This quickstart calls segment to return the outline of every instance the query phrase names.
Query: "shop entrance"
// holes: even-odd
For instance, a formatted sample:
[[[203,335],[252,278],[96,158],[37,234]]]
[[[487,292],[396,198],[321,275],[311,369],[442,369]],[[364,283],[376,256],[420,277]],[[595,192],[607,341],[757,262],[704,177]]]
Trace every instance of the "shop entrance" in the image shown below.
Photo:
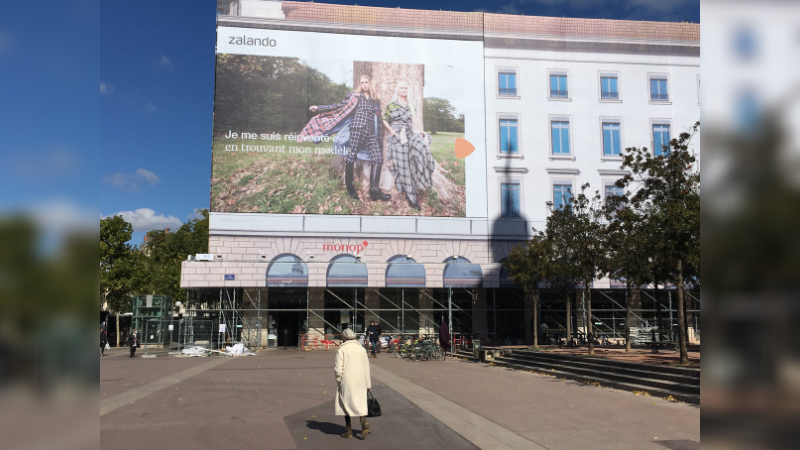
[[[307,289],[303,288],[278,288],[269,290],[269,335],[276,347],[299,347],[299,334],[306,332],[304,326],[306,318],[307,296]]]
[[[277,342],[277,347],[297,347],[299,344],[299,336],[302,323],[300,322],[305,319],[305,315],[301,316],[301,312],[275,312],[276,320]]]

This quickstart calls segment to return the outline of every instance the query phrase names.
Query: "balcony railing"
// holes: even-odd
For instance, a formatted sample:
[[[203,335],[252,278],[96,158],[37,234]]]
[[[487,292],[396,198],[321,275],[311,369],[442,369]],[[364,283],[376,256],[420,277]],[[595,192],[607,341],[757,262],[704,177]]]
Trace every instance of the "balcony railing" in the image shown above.
[[[568,96],[568,91],[566,90],[552,90],[551,88],[550,93],[550,97],[553,98],[567,98]]]
[[[499,94],[502,95],[513,96],[517,95],[517,91],[516,88],[499,88]]]
[[[603,99],[618,99],[619,97],[619,93],[617,92],[602,92],[601,97]]]

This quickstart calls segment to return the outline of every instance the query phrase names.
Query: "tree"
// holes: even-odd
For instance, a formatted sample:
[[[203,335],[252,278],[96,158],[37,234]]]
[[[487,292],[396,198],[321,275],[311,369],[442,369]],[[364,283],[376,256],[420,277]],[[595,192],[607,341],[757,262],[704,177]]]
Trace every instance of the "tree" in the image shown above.
[[[602,276],[606,264],[605,260],[607,256],[603,243],[604,227],[603,222],[605,211],[600,201],[599,191],[595,191],[595,195],[591,197],[586,196],[586,190],[590,187],[589,183],[582,185],[580,194],[564,199],[563,207],[554,209],[548,218],[545,234],[549,240],[556,242],[563,261],[559,270],[573,273],[576,280],[582,284],[586,306],[586,330],[589,356],[594,355],[594,343],[593,320],[591,305],[591,287],[593,280]],[[553,202],[547,202],[548,207],[553,207]]]
[[[626,193],[621,196],[616,196],[606,200],[606,212],[608,223],[604,242],[608,255],[605,270],[610,278],[625,282],[627,291],[625,330],[626,352],[630,351],[631,345],[630,338],[631,304],[633,297],[632,288],[648,284],[652,282],[654,275],[653,260],[654,248],[653,244],[656,240],[657,231],[652,228],[646,218],[646,213],[635,209],[627,199],[631,193]]]
[[[130,306],[130,295],[132,276],[131,266],[132,248],[127,242],[131,239],[133,227],[120,216],[114,216],[100,220],[100,297],[108,309],[116,313],[125,312]]]
[[[525,246],[519,245],[514,247],[503,264],[508,270],[511,278],[515,284],[522,286],[525,291],[533,294],[534,302],[533,345],[538,348],[539,283],[546,280],[551,266],[550,261],[551,256],[550,251],[552,247],[545,239],[543,235],[539,233],[527,242]]]
[[[671,140],[668,146],[664,146],[663,155],[655,156],[645,148],[628,148],[623,158],[623,168],[629,168],[632,173],[617,181],[616,185],[625,188],[635,183],[641,187],[629,200],[637,207],[646,208],[648,221],[658,232],[655,258],[663,260],[662,268],[666,268],[666,275],[676,287],[678,304],[678,332],[680,347],[680,364],[688,364],[686,344],[686,326],[684,300],[684,278],[689,265],[699,266],[700,212],[700,171],[696,166],[696,157],[687,147],[701,125],[698,121],[688,132],[681,133],[679,138]]]
[[[429,97],[424,99],[424,128],[432,134],[437,134],[437,131],[441,131],[464,132],[464,125],[463,114],[456,117],[456,110],[448,100],[434,97]]]
[[[201,210],[202,219],[193,219],[183,224],[175,233],[168,230],[154,230],[147,233],[148,239],[138,250],[138,256],[135,287],[137,293],[168,295],[174,298],[181,298],[185,293],[180,287],[180,280],[181,262],[187,259],[188,255],[208,252],[208,210]]]

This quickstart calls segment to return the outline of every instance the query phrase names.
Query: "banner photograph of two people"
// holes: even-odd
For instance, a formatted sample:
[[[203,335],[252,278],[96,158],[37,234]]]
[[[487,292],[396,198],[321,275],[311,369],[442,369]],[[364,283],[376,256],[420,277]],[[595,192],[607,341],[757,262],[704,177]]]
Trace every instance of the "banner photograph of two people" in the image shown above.
[[[354,59],[323,55],[298,57],[224,53],[217,53],[211,197],[211,211],[252,213],[462,217],[467,215],[467,161],[479,157],[474,155],[475,143],[466,138],[466,117],[474,103],[464,101],[463,96],[482,97],[483,92],[458,87],[459,78],[431,81],[437,76],[458,74],[451,63],[442,65],[360,60],[358,48],[348,47]],[[278,54],[272,46],[256,46],[256,51]],[[269,41],[280,49],[283,38]],[[482,124],[483,117],[475,117],[472,123]],[[347,36],[356,41],[364,37]],[[292,33],[307,36],[315,33]]]

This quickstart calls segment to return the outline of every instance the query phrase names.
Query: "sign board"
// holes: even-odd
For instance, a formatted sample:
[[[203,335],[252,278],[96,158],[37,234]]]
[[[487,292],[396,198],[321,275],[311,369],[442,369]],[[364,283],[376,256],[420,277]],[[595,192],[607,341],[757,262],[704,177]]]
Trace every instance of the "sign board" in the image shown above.
[[[233,274],[225,274],[224,276],[224,280],[227,281],[231,281],[235,280],[235,275]]]
[[[225,333],[226,329],[226,324],[219,324],[219,333]]]
[[[340,323],[350,323],[350,312],[349,310],[347,311],[341,311],[341,316]]]
[[[345,185],[327,171],[313,172],[312,167],[332,167],[344,156],[351,161],[368,156],[369,149],[342,132],[344,117],[348,117],[347,102],[361,95],[360,80],[369,79],[370,101],[376,113],[369,112],[368,121],[377,120],[379,130],[385,119],[398,130],[402,123],[411,123],[405,134],[422,156],[434,160],[444,170],[427,167],[426,178],[436,173],[444,184],[435,204],[426,196],[419,197],[422,215],[442,218],[485,217],[487,206],[486,183],[486,121],[482,40],[402,38],[251,28],[218,26],[217,30],[214,126],[212,136],[211,212],[217,213],[244,213],[250,215],[273,214],[392,216],[409,216],[407,208],[385,208],[381,202],[365,202],[357,208],[316,205],[323,186],[334,186],[333,197],[348,195]],[[399,138],[394,141],[381,132],[369,138],[388,154],[409,149]],[[238,167],[250,182],[244,191],[225,174],[232,167]],[[278,200],[275,206],[253,210],[253,204],[260,201],[265,191]],[[319,113],[335,114],[336,119],[319,126]],[[400,111],[399,90],[406,92],[407,110]],[[382,176],[388,186],[394,185],[392,172],[385,169]],[[237,195],[228,199],[224,193],[235,190]],[[300,187],[286,190],[284,184]],[[447,192],[448,201],[438,201]],[[420,26],[413,21],[405,26]],[[295,88],[314,85],[313,89]]]
[[[277,339],[277,335],[275,334],[269,334],[268,337],[268,339]]]
[[[214,259],[214,255],[212,254],[196,254],[195,256],[195,260],[198,261],[213,261]]]
[[[168,331],[173,331],[174,329],[174,325],[168,325]]]

